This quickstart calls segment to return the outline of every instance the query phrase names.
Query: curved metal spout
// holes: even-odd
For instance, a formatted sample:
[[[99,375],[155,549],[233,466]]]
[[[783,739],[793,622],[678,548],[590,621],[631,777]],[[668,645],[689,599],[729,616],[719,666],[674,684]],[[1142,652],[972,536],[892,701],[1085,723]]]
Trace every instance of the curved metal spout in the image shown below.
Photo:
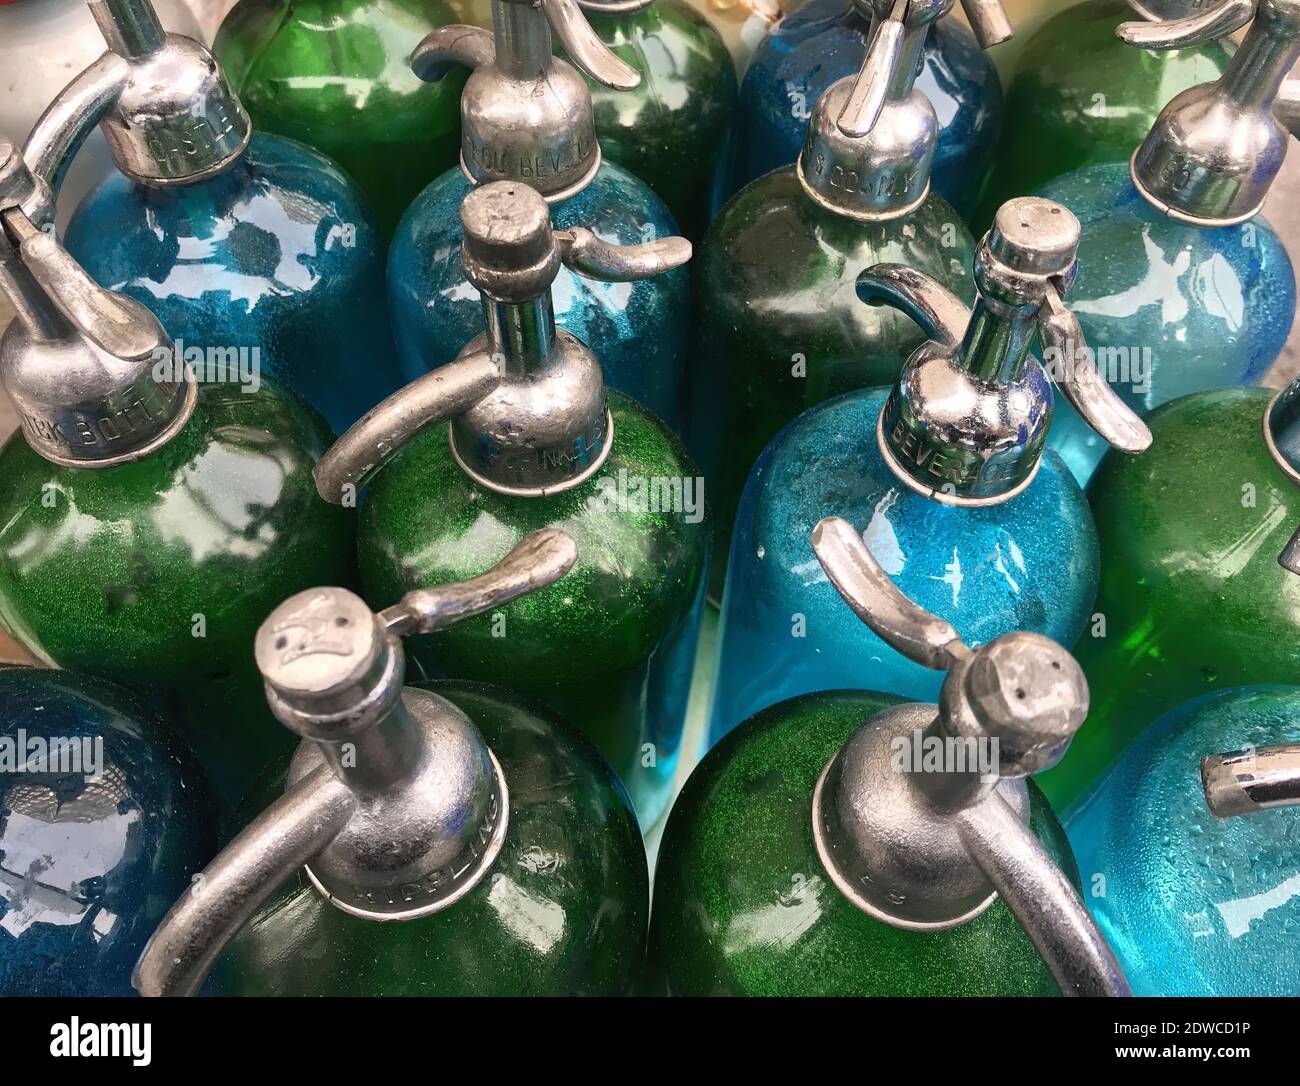
[[[997,793],[956,815],[961,836],[978,865],[1014,914],[1057,981],[1063,996],[1128,996],[1133,994],[1118,962],[1068,878],[1053,861],[1039,840]]]
[[[684,238],[672,236],[641,244],[625,245],[607,243],[585,227],[575,227],[568,230],[555,232],[555,241],[563,262],[576,273],[588,278],[609,282],[627,282],[651,278],[687,263],[692,256],[692,244]]]
[[[1087,715],[1088,688],[1079,664],[1054,641],[1028,632],[1007,634],[970,650],[949,624],[908,599],[881,569],[854,528],[840,517],[820,521],[812,534],[814,551],[838,593],[876,634],[915,663],[947,671],[938,705],[894,706],[868,720],[824,766],[813,795],[813,838],[823,866],[838,889],[866,914],[905,930],[934,930],[970,922],[1002,896],[1066,995],[1130,995],[1118,963],[1075,890],[1029,826],[1029,794],[1018,779],[1056,764]],[[894,752],[898,741],[923,729],[928,736],[990,742],[995,753],[991,771],[956,765],[935,773],[897,770]]]
[[[36,121],[24,145],[23,157],[32,173],[47,182],[56,196],[68,169],[85,139],[115,104],[129,78],[129,63],[115,53],[107,52],[65,86]]]
[[[640,85],[641,74],[611,51],[591,28],[576,0],[539,0],[553,31],[574,64],[589,77],[614,90],[630,90]]]
[[[961,5],[973,32],[982,48],[986,50],[1013,38],[1013,28],[1000,0],[961,0]]]
[[[570,536],[557,529],[542,529],[525,537],[499,562],[486,573],[462,582],[417,589],[407,593],[402,600],[380,612],[379,618],[389,633],[401,636],[423,634],[442,629],[487,610],[496,609],[521,596],[528,595],[558,580],[571,570],[577,559],[576,545]]]
[[[491,354],[479,351],[437,368],[390,396],[366,414],[337,440],[320,459],[314,472],[318,492],[323,499],[334,504],[342,504],[348,495],[346,487],[354,487],[353,494],[379,470],[390,456],[422,429],[466,411],[496,387],[501,379],[500,367]]]
[[[276,889],[339,834],[358,803],[354,792],[325,765],[288,791],[244,829],[177,901],[147,944],[132,974],[132,985],[143,996],[193,995],[198,991],[226,944]]]
[[[1086,362],[1083,356],[1084,340],[1078,320],[1067,307],[1054,286],[1048,286],[1039,318],[1039,333],[1045,355],[1051,354],[1056,360],[1056,365],[1049,374],[1075,409],[1095,432],[1115,448],[1130,454],[1141,453],[1150,447],[1153,437],[1147,424],[1120,398],[1092,364]]]
[[[1203,45],[1235,32],[1251,20],[1255,12],[1255,0],[1228,0],[1220,5],[1182,19],[1164,21],[1133,21],[1122,23],[1115,32],[1127,44],[1151,50],[1180,49]]]
[[[1202,758],[1201,769],[1202,783],[1207,805],[1213,815],[1220,819],[1277,808],[1300,805],[1300,743],[1275,746],[1213,755]]]
[[[931,276],[903,264],[878,264],[864,270],[858,277],[856,291],[859,299],[870,305],[888,304],[898,309],[919,325],[927,339],[953,349],[961,345],[972,313],[959,298]]]
[[[410,65],[417,77],[426,82],[438,82],[456,65],[475,69],[493,64],[495,60],[495,47],[492,33],[482,28],[456,24],[437,28],[424,37],[411,54]]]

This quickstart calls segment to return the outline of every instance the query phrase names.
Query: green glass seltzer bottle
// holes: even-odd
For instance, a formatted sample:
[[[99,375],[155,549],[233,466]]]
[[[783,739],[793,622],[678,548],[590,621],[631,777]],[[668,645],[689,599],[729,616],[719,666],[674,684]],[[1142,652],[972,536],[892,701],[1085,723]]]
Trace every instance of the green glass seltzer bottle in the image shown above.
[[[1006,115],[997,150],[973,222],[977,229],[991,222],[999,206],[1012,197],[1036,192],[1056,177],[1087,165],[1127,161],[1169,99],[1190,88],[1215,81],[1226,71],[1233,52],[1229,44],[1213,40],[1189,42],[1179,48],[1156,52],[1134,48],[1117,36],[1117,27],[1137,16],[1154,23],[1158,20],[1181,21],[1207,6],[1203,0],[1084,0],[1058,11],[1026,41],[1008,85]]]
[[[965,995],[1128,995],[1123,973],[1082,903],[1071,849],[1050,807],[1027,777],[1059,759],[1087,713],[1088,689],[1080,668],[1060,644],[1035,633],[1010,633],[972,650],[950,625],[908,600],[878,566],[854,526],[834,516],[818,522],[811,539],[822,570],[852,609],[886,642],[918,663],[947,672],[938,705],[911,703],[869,692],[818,692],[786,701],[751,718],[705,757],[673,808],[658,855],[650,947],[651,969],[664,988],[674,994]]]
[[[682,444],[649,410],[604,386],[597,341],[589,346],[555,326],[550,289],[562,265],[583,276],[619,283],[648,278],[687,262],[691,244],[675,236],[636,246],[612,246],[584,228],[554,230],[543,196],[519,181],[484,184],[467,195],[459,211],[464,233],[460,263],[481,296],[486,332],[471,342],[457,360],[428,373],[373,409],[328,451],[315,473],[320,494],[330,502],[348,502],[373,475],[361,508],[359,552],[366,597],[376,603],[426,584],[463,579],[486,569],[525,533],[554,525],[572,535],[580,547],[578,569],[564,582],[501,610],[412,641],[410,650],[430,674],[491,681],[508,674],[513,689],[538,698],[592,737],[627,786],[644,827],[652,825],[667,804],[682,733],[708,553],[702,479]]]
[[[307,995],[621,994],[630,987],[642,962],[648,903],[646,859],[633,814],[611,770],[588,743],[550,715],[498,688],[462,682],[404,686],[405,658],[399,637],[448,627],[558,582],[575,566],[574,541],[558,530],[529,534],[496,566],[470,581],[418,590],[377,614],[350,591],[326,587],[300,592],[274,610],[256,634],[255,655],[273,713],[303,739],[289,765],[284,793],[255,817],[178,900],[146,946],[132,980],[144,995],[194,995],[216,964],[212,990],[222,994]]]
[[[423,82],[409,67],[411,52],[432,29],[458,21],[449,5],[440,0],[239,0],[222,21],[213,48],[257,130],[294,138],[320,150],[344,167],[366,194],[386,235],[390,235],[412,200],[429,182],[457,163],[460,137],[460,95],[465,81],[461,72],[435,84]]]
[[[684,235],[698,243],[714,213],[726,180],[721,173],[729,166],[730,130],[738,92],[737,72],[725,43],[713,23],[683,0],[578,0],[596,34],[612,51],[642,75],[638,86],[626,90],[609,88],[588,75],[597,132],[604,154],[646,182],[670,209]]]
[[[49,216],[48,189],[12,146],[0,141],[0,286],[17,312],[0,342],[0,378],[22,425],[0,451],[0,624],[43,663],[171,693],[192,729],[190,737],[230,807],[277,744],[247,649],[254,630],[284,593],[326,580],[347,584],[353,580],[353,516],[318,499],[311,471],[333,437],[315,410],[267,377],[202,382],[150,310],[132,298],[104,289],[29,214]]]

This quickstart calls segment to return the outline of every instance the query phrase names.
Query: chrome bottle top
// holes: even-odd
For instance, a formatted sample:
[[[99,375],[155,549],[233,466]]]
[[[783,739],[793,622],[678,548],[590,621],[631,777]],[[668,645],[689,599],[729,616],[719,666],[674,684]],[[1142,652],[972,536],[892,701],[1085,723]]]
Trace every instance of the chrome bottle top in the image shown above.
[[[976,252],[973,271],[979,296],[972,312],[932,277],[903,265],[877,265],[864,271],[858,281],[858,296],[869,304],[891,304],[911,316],[930,338],[907,361],[879,418],[877,438],[884,461],[904,485],[941,503],[969,507],[987,506],[1009,500],[1030,485],[1038,469],[1052,414],[1051,378],[1090,425],[1112,445],[1130,453],[1149,447],[1151,432],[1098,375],[1077,322],[1062,300],[1075,276],[1080,225],[1064,206],[1029,196],[1004,203]],[[1035,337],[1042,343],[1046,369],[1030,356]]]
[[[939,126],[932,104],[914,85],[923,63],[924,42],[933,22],[950,11],[954,0],[854,0],[860,12],[871,21],[870,40],[858,75],[835,81],[817,100],[796,170],[805,191],[814,202],[838,214],[861,221],[883,221],[903,216],[918,208],[928,195]],[[966,7],[986,46],[1011,36],[999,0],[972,0]]]
[[[487,332],[469,343],[458,359],[407,385],[364,416],[321,458],[315,473],[319,494],[330,503],[348,502],[387,459],[425,427],[449,420],[452,452],[464,471],[485,488],[517,496],[542,497],[580,485],[599,471],[613,444],[613,423],[606,406],[605,383],[597,357],[584,343],[555,326],[550,289],[562,263],[582,276],[618,283],[649,278],[687,262],[691,243],[675,236],[636,246],[609,245],[584,228],[554,231],[544,199],[528,185],[498,181],[469,192],[462,205],[462,263],[468,278],[481,292]]]
[[[1000,0],[961,0],[961,6],[973,33],[981,47],[986,50],[1013,38],[1012,27]],[[853,6],[864,19],[870,20],[875,13],[877,0],[852,0]],[[579,0],[585,3],[589,0]]]
[[[268,704],[281,722],[304,739],[291,763],[285,795],[260,815],[225,848],[170,910],[137,962],[132,984],[143,995],[189,995],[197,992],[224,946],[282,883],[302,867],[315,887],[333,906],[365,920],[395,922],[427,916],[450,907],[479,885],[500,854],[509,822],[509,793],[502,769],[473,722],[451,703],[431,692],[403,688],[405,659],[399,638],[444,628],[554,583],[571,569],[577,557],[572,538],[549,528],[524,537],[498,565],[473,580],[415,591],[376,615],[354,594],[339,588],[314,588],[296,595],[274,610],[256,634],[255,658],[265,681]]]
[[[4,181],[14,193],[39,191],[16,148],[0,139],[0,288],[9,298],[17,315],[0,339],[0,380],[16,406],[25,438],[33,450],[50,462],[69,467],[109,467],[143,458],[171,440],[190,419],[198,392],[193,375],[176,357],[171,340],[152,313],[139,302],[99,286],[47,231],[37,228],[16,199],[5,195]]]
[[[1000,896],[1012,910],[1066,995],[1128,995],[1130,991],[1117,961],[1070,882],[1029,827],[1029,795],[1022,778],[1056,764],[1088,713],[1088,688],[1081,669],[1065,648],[1036,633],[1012,632],[974,650],[963,643],[954,628],[906,598],[874,561],[861,536],[848,522],[832,516],[821,521],[811,534],[814,551],[832,584],[858,616],[889,645],[920,665],[947,672],[938,705],[911,704],[889,708],[865,723],[825,765],[812,798],[813,837],[823,866],[838,890],[858,908],[879,921],[909,931],[936,931],[959,926],[984,913]],[[896,754],[900,744],[929,743],[964,754],[908,766]]]
[[[65,87],[36,123],[24,146],[24,158],[32,171],[56,192],[68,166],[90,129],[100,124],[117,168],[131,180],[150,186],[186,185],[206,180],[229,169],[243,153],[251,136],[251,123],[211,51],[191,38],[164,32],[148,0],[91,0],[89,5],[109,50]],[[34,208],[24,205],[30,217]]]
[[[461,98],[462,136],[461,167],[467,178],[475,184],[506,180],[527,183],[552,202],[569,198],[590,184],[601,162],[589,89],[580,72],[614,90],[638,87],[641,75],[606,48],[591,28],[576,0],[492,0],[493,31],[462,25],[443,26],[427,35],[411,55],[411,67],[420,78],[435,83],[456,63],[473,69]],[[558,37],[573,65],[552,55],[552,31]]]
[[[1297,131],[1300,120],[1300,81],[1285,78],[1300,56],[1300,0],[1227,0],[1182,18],[1123,23],[1116,31],[1128,44],[1160,51],[1202,44],[1227,35],[1249,23],[1249,29],[1223,75],[1216,82],[1187,89],[1167,104],[1130,161],[1134,186],[1148,203],[1171,218],[1205,227],[1228,226],[1248,220],[1260,211],[1287,152],[1287,130]]]

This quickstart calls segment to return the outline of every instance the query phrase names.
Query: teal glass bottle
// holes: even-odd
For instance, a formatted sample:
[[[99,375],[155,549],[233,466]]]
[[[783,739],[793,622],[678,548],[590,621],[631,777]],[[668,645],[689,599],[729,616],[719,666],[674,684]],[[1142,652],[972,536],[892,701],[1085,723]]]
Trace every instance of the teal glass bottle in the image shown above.
[[[1300,57],[1300,11],[1270,2],[1259,8],[1243,41],[1218,82],[1189,87],[1166,105],[1125,169],[1120,162],[1090,166],[1053,181],[1042,194],[1071,208],[1085,224],[1086,249],[1071,302],[1095,351],[1097,369],[1127,404],[1142,415],[1186,393],[1255,382],[1268,369],[1286,342],[1296,310],[1295,274],[1282,243],[1258,214],[1284,156],[1289,136],[1277,116],[1288,117],[1283,77]],[[1184,23],[1134,22],[1120,28],[1130,41],[1161,49],[1225,31],[1225,23],[1209,11]],[[1104,451],[1067,411],[1050,439],[1081,483],[1087,484]]]
[[[835,81],[855,74],[862,64],[874,26],[886,19],[891,5],[873,0],[811,0],[786,13],[762,38],[745,73],[739,101],[734,188],[739,188],[796,159],[803,144],[811,107]],[[934,106],[939,120],[937,147],[931,178],[936,192],[965,218],[970,215],[992,157],[1003,117],[1003,95],[997,74],[982,48],[1002,40],[1000,35],[977,37],[953,18],[937,18],[927,27],[916,85]],[[952,0],[934,6],[950,12]]]
[[[907,600],[875,562],[853,526],[830,517],[816,526],[811,543],[824,572],[855,613],[920,666],[947,671],[939,704],[904,703],[889,694],[844,690],[794,697],[753,717],[705,756],[670,814],[657,862],[649,954],[651,974],[660,990],[679,995],[982,995],[1127,994],[1125,978],[1082,904],[1071,850],[1051,809],[1027,776],[1057,759],[1087,712],[1087,687],[1078,666],[1062,647],[1036,633],[1012,633],[970,650],[949,625]]]
[[[1074,274],[1080,226],[1064,208],[1034,197],[1007,203],[973,259],[979,298],[973,311],[926,274],[900,264],[878,265],[861,275],[857,288],[864,302],[889,302],[917,321],[928,341],[917,349],[892,387],[847,394],[810,410],[782,431],[759,459],[746,486],[737,519],[722,615],[709,737],[714,741],[765,707],[805,693],[847,688],[857,676],[876,690],[930,701],[938,695],[938,678],[853,621],[816,565],[807,537],[818,520],[834,512],[853,522],[877,559],[912,600],[952,621],[966,639],[982,644],[1021,628],[1070,644],[1085,630],[1099,578],[1096,528],[1083,493],[1060,460],[1044,447],[1055,407],[1051,378],[1109,440],[1130,453],[1142,450],[1151,440],[1145,426],[1104,385],[1070,362],[1084,342],[1061,296]],[[780,668],[754,667],[762,659],[780,659]],[[1042,363],[1030,353],[1036,336],[1042,345]]]
[[[141,698],[112,683],[45,669],[0,667],[0,988],[0,996],[131,996],[130,970],[170,901],[183,890],[216,850],[205,783],[186,745]]]
[[[355,184],[329,159],[291,139],[255,132],[211,52],[192,39],[163,33],[147,0],[115,0],[92,8],[109,49],[107,56],[73,79],[29,136],[23,153],[33,173],[57,193],[64,172],[87,134],[98,123],[108,139],[117,171],[90,192],[71,217],[65,236],[69,250],[97,282],[148,305],[197,366],[230,368],[236,361],[288,386],[316,407],[334,427],[344,428],[399,385],[399,375],[384,302],[384,247],[371,210]]]
[[[1003,125],[974,223],[978,229],[989,223],[1000,204],[1018,195],[1038,191],[1058,176],[1092,165],[1127,162],[1167,102],[1188,88],[1213,82],[1225,72],[1232,55],[1230,43],[1213,40],[1183,48],[1154,52],[1129,45],[1115,34],[1121,23],[1148,17],[1128,0],[1085,0],[1057,10],[1027,39],[1008,82],[1005,116],[1011,121]],[[1197,0],[1145,0],[1140,6],[1161,19],[1189,17],[1205,6]]]
[[[449,26],[429,35],[411,58],[419,76],[435,82],[460,65],[473,68],[461,100],[461,166],[431,183],[411,204],[394,237],[388,264],[389,302],[402,368],[409,381],[451,361],[480,330],[480,296],[461,265],[458,207],[475,185],[506,179],[534,187],[551,203],[558,228],[586,227],[609,244],[635,245],[680,233],[668,208],[643,180],[603,157],[596,133],[592,98],[582,74],[622,92],[638,86],[641,76],[602,45],[572,1],[550,0],[534,5],[492,0],[494,33],[470,26]],[[553,309],[559,326],[585,342],[602,343],[602,360],[611,387],[637,400],[676,430],[681,430],[690,281],[685,271],[668,272],[657,280],[630,283],[593,281],[562,269],[556,284]],[[552,27],[572,64],[551,55]]]
[[[723,40],[709,20],[683,0],[650,0],[633,11],[621,0],[579,0],[597,36],[617,56],[638,72],[641,82],[631,90],[610,88],[589,77],[596,131],[603,155],[644,182],[664,201],[684,236],[695,243],[701,239],[719,204],[729,158],[731,121],[736,110],[737,80],[734,64]]]
[[[975,245],[959,215],[929,187],[939,125],[932,104],[913,84],[933,7],[926,7],[916,21],[883,20],[877,42],[902,38],[901,52],[890,52],[881,43],[868,54],[858,75],[838,80],[819,99],[809,126],[807,143],[797,162],[767,174],[737,193],[721,211],[702,245],[695,265],[690,442],[712,490],[716,562],[709,597],[721,600],[731,533],[745,481],[760,453],[785,425],[806,410],[843,393],[892,382],[923,336],[903,315],[859,304],[854,284],[862,271],[880,262],[904,264],[930,274],[968,303],[975,295],[969,271]],[[888,86],[884,100],[867,93]]]
[[[1143,416],[1173,399],[1199,390],[1257,381],[1266,373],[1286,342],[1295,312],[1296,287],[1292,264],[1280,239],[1261,216],[1238,226],[1203,229],[1165,216],[1146,202],[1132,185],[1126,165],[1117,163],[1084,168],[1053,181],[1042,194],[1070,208],[1084,225],[1079,275],[1071,291],[1071,305],[1096,353],[1097,368],[1126,403]],[[1049,440],[1082,485],[1087,485],[1105,452],[1105,446],[1067,406],[1063,408]]]
[[[153,315],[135,300],[103,290],[16,206],[0,212],[0,279],[18,314],[0,342],[0,375],[23,425],[0,452],[0,623],[40,661],[96,676],[163,688],[178,699],[194,744],[227,806],[236,802],[277,742],[264,723],[260,681],[247,654],[248,639],[287,586],[354,579],[352,512],[330,506],[317,497],[311,470],[332,438],[327,426],[310,407],[266,378],[256,385],[199,382]],[[21,170],[7,146],[0,146],[0,158]]]
[[[1131,746],[1100,784],[1069,817],[1067,825],[1085,881],[1104,879],[1105,893],[1087,897],[1094,916],[1119,957],[1136,994],[1172,996],[1294,996],[1300,993],[1300,953],[1295,936],[1300,917],[1300,687],[1255,686],[1220,690],[1171,711]]]
[[[451,7],[442,0],[239,0],[222,21],[213,48],[257,130],[292,138],[317,149],[342,166],[364,192],[386,237],[391,235],[408,204],[429,182],[456,164],[459,145],[459,98],[464,79],[455,77],[434,85],[423,82],[410,70],[409,55],[430,30],[456,21]]]
[[[645,853],[628,800],[607,765],[584,739],[548,712],[500,688],[465,682],[403,684],[405,661],[399,637],[448,625],[550,585],[571,570],[578,555],[572,538],[552,529],[527,536],[502,562],[471,582],[420,589],[377,614],[345,589],[319,588],[293,596],[274,611],[257,634],[256,656],[273,710],[303,740],[287,769],[275,767],[284,793],[254,819],[204,874],[202,891],[183,894],[144,951],[134,979],[142,994],[194,994],[215,961],[212,988],[223,995],[615,995],[627,993],[642,969],[649,902]]]
[[[680,747],[706,574],[708,536],[700,474],[679,440],[643,406],[604,388],[597,341],[590,346],[556,327],[549,295],[560,265],[608,280],[659,273],[687,260],[690,244],[675,237],[633,248],[609,246],[586,229],[553,230],[543,197],[523,184],[497,181],[470,192],[461,209],[465,273],[482,293],[485,333],[470,343],[456,362],[432,371],[384,404],[340,439],[316,472],[321,495],[343,501],[373,475],[360,507],[359,555],[366,598],[376,602],[428,584],[473,577],[529,532],[557,526],[578,541],[579,565],[565,581],[500,610],[411,641],[410,651],[430,676],[492,681],[508,674],[512,689],[544,703],[591,737],[627,787],[644,829],[654,824],[668,803]]]

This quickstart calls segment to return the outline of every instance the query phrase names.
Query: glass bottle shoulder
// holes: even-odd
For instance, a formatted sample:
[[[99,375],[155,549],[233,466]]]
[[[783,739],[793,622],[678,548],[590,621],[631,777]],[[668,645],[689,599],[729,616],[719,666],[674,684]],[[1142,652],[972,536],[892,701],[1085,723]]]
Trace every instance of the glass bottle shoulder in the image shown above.
[[[552,206],[552,220],[558,229],[582,225],[610,241],[629,244],[653,239],[646,236],[646,228],[661,231],[658,237],[676,230],[666,207],[645,183],[623,168],[605,160],[588,186],[570,198]],[[455,241],[454,253],[458,262],[460,230],[459,207],[472,186],[458,166],[431,182],[419,195],[405,214],[394,240],[394,246],[434,253],[436,258],[449,260],[450,246]]]
[[[969,272],[975,243],[959,214],[933,191],[918,209],[901,218],[875,223],[854,221],[817,206],[806,194],[792,165],[778,169],[750,183],[730,200],[714,222],[697,257],[703,290],[711,295],[745,298],[753,295],[826,293],[827,284],[839,280],[858,303],[853,287],[857,272],[877,262],[899,262],[929,272],[968,301],[974,294]]]
[[[390,248],[388,276],[391,294],[405,306],[421,307],[430,297],[448,305],[473,306],[465,311],[467,319],[477,319],[479,293],[465,278],[460,262],[460,246],[463,234],[458,210],[472,186],[459,168],[453,168],[427,186],[406,211],[396,231]],[[583,225],[603,240],[616,244],[638,244],[677,233],[677,226],[667,208],[646,184],[624,169],[606,159],[586,189],[551,209],[552,221],[559,230]],[[612,291],[623,296],[640,285],[602,284],[579,278],[567,269],[562,269],[553,289],[556,317],[562,320],[578,296]],[[679,268],[652,281],[666,290],[671,284],[684,291],[687,273]]]
[[[313,294],[335,295],[341,284],[367,277],[382,261],[382,244],[365,198],[342,170],[325,156],[287,137],[255,132],[245,156],[228,172],[203,183],[169,189],[145,188],[115,172],[84,198],[69,222],[65,241],[70,252],[108,288],[137,287],[147,300],[174,298],[193,300],[214,292],[229,294],[230,304],[252,310],[259,300]]]
[[[652,413],[613,390],[607,395],[614,426],[613,447],[598,475],[575,488],[541,499],[499,494],[477,485],[454,460],[446,426],[433,427],[416,437],[372,482],[362,501],[362,537],[380,548],[370,562],[363,544],[363,564],[416,563],[432,584],[478,573],[497,549],[503,554],[521,535],[550,526],[565,528],[578,544],[578,567],[561,585],[518,601],[519,607],[554,593],[569,595],[587,580],[650,584],[657,581],[693,588],[705,550],[704,485],[684,445]],[[412,495],[437,495],[437,500],[412,500]]]
[[[166,188],[142,187],[116,171],[86,197],[68,226],[69,246],[75,236],[82,245],[81,233],[102,230],[102,220],[90,216],[127,213],[132,207],[147,208],[152,230],[173,223],[201,237],[204,221],[259,219],[268,230],[278,224],[297,239],[303,230],[330,229],[333,224],[352,222],[363,235],[369,226],[370,212],[360,191],[334,161],[312,148],[290,137],[255,131],[243,156],[226,173],[196,184]],[[130,226],[139,212],[120,225]]]
[[[233,652],[242,661],[241,638],[248,636],[286,583],[351,583],[350,512],[320,501],[311,472],[329,440],[329,430],[309,407],[265,385],[251,395],[230,386],[204,386],[191,421],[171,443],[143,460],[106,469],[72,469],[50,464],[35,454],[17,433],[0,453],[6,484],[0,530],[0,615],[25,645],[65,666],[101,669],[105,645],[112,645],[112,672],[155,682],[170,682],[188,667],[211,673]],[[213,624],[201,641],[192,632],[198,612]],[[177,651],[170,657],[158,650],[169,643]]]
[[[101,469],[74,469],[48,463],[31,450],[19,432],[13,435],[0,453],[0,462],[7,464],[10,496],[25,503],[32,498],[16,480],[42,480],[75,505],[80,513],[120,524],[130,504],[142,515],[152,508],[159,513],[181,493],[240,495],[268,510],[310,475],[316,461],[333,439],[329,429],[315,411],[276,384],[261,377],[257,391],[246,391],[244,386],[221,384],[201,385],[196,409],[189,423],[171,442],[139,461]],[[184,534],[187,518],[178,518],[172,526]],[[223,500],[221,512],[229,515],[235,511]],[[39,505],[40,487],[34,497]]]
[[[309,107],[312,97],[328,99],[341,92],[355,96],[355,87],[347,88],[346,79],[364,78],[376,81],[372,94],[409,93],[421,84],[408,65],[413,41],[417,43],[430,29],[458,21],[444,0],[266,0],[240,0],[227,14],[216,35],[214,50],[237,93],[267,93],[277,86]],[[295,94],[295,90],[311,87],[313,94]]]
[[[774,24],[753,52],[746,78],[765,82],[788,77],[787,73],[803,77],[809,68],[845,70],[829,78],[828,83],[857,69],[866,41],[867,23],[857,14],[850,0],[811,0]]]
[[[1262,216],[1234,227],[1203,229],[1165,217],[1147,205],[1132,185],[1126,163],[1115,163],[1083,167],[1048,184],[1041,194],[1068,207],[1081,220],[1083,235],[1079,250],[1079,272],[1068,297],[1093,349],[1106,351],[1105,374],[1127,399],[1148,409],[1181,394],[1216,385],[1248,382],[1260,377],[1281,350],[1294,317],[1296,301],[1295,275],[1284,246]],[[1135,353],[1140,369],[1127,357]]]
[[[1001,555],[1013,568],[1038,549],[1027,547],[1029,538],[1054,523],[1073,541],[1085,544],[1092,536],[1091,521],[1082,492],[1055,453],[1046,450],[1033,483],[1018,497],[992,507],[958,508],[938,503],[908,488],[887,466],[879,450],[877,424],[890,389],[879,388],[841,396],[805,412],[778,434],[754,467],[745,509],[753,517],[754,533],[771,541],[763,559],[775,558],[777,565],[790,568],[803,565],[811,546],[806,542],[817,520],[840,507],[839,515],[862,525],[875,555],[889,573],[900,573],[907,563],[905,542],[959,552],[963,541],[992,533],[1002,538]],[[1015,544],[1017,534],[1024,534],[1026,547]],[[793,550],[782,560],[785,547]]]
[[[1165,51],[1157,54],[1125,45],[1114,34],[1119,23],[1137,18],[1125,0],[1090,0],[1070,6],[1052,16],[1027,41],[1017,66],[1015,82],[1045,86],[1054,95],[1087,94],[1082,104],[1093,111],[1104,106],[1091,100],[1094,91],[1109,92],[1118,98],[1164,103],[1185,87],[1216,80],[1229,63],[1232,51],[1218,41],[1197,48]]]
[[[1209,390],[1182,397],[1156,410],[1149,418],[1154,443],[1143,456],[1130,459],[1111,454],[1103,462],[1090,488],[1109,564],[1114,560],[1151,592],[1180,584],[1202,583],[1214,592],[1217,607],[1244,594],[1254,606],[1288,613],[1300,596],[1300,581],[1277,566],[1276,559],[1300,518],[1300,493],[1268,452],[1261,428],[1273,389],[1250,387]],[[1247,591],[1247,581],[1257,578],[1273,587],[1257,599]],[[1233,560],[1207,560],[1207,556],[1232,554]]]
[[[733,601],[726,603],[728,616],[745,616],[727,638],[788,638],[792,613],[805,616],[808,644],[846,639],[870,651],[862,681],[919,697],[933,696],[938,677],[901,660],[853,617],[826,579],[809,542],[815,525],[825,516],[843,516],[859,530],[882,568],[920,605],[952,622],[970,643],[983,643],[1012,630],[1031,629],[1071,645],[1082,630],[1096,590],[1099,564],[1096,527],[1083,493],[1057,454],[1047,449],[1033,483],[1019,496],[993,507],[959,508],[938,503],[911,490],[890,471],[878,450],[876,426],[888,389],[840,396],[802,414],[775,438],[751,471],[737,518],[731,561]],[[815,663],[806,647],[801,654],[816,674],[814,688],[838,685],[843,665],[818,656]]]

